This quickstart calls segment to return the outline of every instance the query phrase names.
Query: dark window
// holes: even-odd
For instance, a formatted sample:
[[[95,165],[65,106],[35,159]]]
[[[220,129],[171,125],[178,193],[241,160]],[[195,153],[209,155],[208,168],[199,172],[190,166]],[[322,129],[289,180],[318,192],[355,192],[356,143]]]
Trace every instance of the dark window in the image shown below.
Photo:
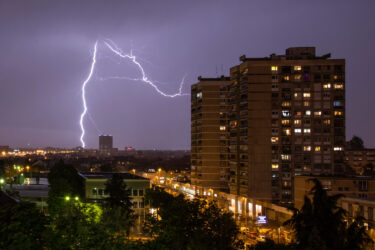
[[[144,195],[144,191],[145,190],[141,189],[139,191],[139,196],[143,196]]]
[[[138,196],[138,190],[137,189],[133,189],[133,196]]]

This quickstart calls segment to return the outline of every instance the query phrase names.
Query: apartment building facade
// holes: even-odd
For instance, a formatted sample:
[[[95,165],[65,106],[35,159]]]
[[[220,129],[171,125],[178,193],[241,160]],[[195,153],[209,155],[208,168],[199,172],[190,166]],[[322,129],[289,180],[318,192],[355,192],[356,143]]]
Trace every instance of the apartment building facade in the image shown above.
[[[198,77],[199,82],[191,86],[191,181],[192,185],[215,190],[229,191],[229,187],[228,183],[229,179],[228,150],[228,123],[227,125],[228,108],[227,95],[230,82],[230,78],[222,76],[218,78],[206,78]]]
[[[285,55],[277,55],[273,54],[264,58],[248,58],[244,56],[240,57],[240,64],[231,68],[230,73],[231,82],[228,95],[229,107],[228,115],[229,137],[229,150],[228,154],[230,173],[230,190],[232,194],[288,205],[293,204],[293,181],[295,175],[312,174],[340,174],[344,172],[345,122],[345,59],[329,59],[331,54],[316,56],[314,47],[287,48]]]

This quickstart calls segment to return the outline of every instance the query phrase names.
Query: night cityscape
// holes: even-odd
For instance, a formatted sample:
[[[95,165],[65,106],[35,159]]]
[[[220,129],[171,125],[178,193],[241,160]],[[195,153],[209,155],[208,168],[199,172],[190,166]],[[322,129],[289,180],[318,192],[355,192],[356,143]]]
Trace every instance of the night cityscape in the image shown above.
[[[375,2],[370,0],[299,1],[295,0],[245,1],[193,1],[49,0],[0,0],[0,217],[0,249],[218,249],[308,249],[331,250],[375,249],[375,115],[372,101],[375,85],[371,76],[375,48]]]

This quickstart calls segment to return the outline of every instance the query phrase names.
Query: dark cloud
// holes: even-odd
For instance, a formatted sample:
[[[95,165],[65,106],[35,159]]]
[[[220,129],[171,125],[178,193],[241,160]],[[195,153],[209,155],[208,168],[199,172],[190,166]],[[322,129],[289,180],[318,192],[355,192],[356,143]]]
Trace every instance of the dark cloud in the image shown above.
[[[150,78],[158,81],[159,86],[164,92],[172,93],[176,91],[183,76],[187,75],[184,91],[189,93],[189,85],[196,82],[197,75],[212,76],[228,72],[230,67],[237,64],[240,55],[255,56],[264,56],[274,53],[284,53],[285,48],[293,46],[316,46],[319,54],[331,52],[334,58],[345,58],[347,62],[347,137],[356,134],[363,137],[368,146],[375,146],[375,134],[372,130],[375,125],[372,96],[375,91],[372,75],[375,35],[375,22],[372,12],[375,6],[373,1],[321,1],[116,1],[0,1],[0,144],[44,146],[48,145],[70,147],[79,145],[80,131],[78,121],[82,106],[80,95],[81,84],[88,74],[93,46],[96,40],[112,39],[125,51],[133,50],[143,64]],[[137,69],[126,61],[121,61],[100,43],[98,54],[98,62],[94,77],[87,87],[89,110],[100,131],[113,134],[115,138],[115,145],[119,147],[130,145],[140,148],[190,148],[190,97],[164,98],[156,94],[152,88],[141,82],[112,80],[100,81],[100,77],[115,75],[120,76],[139,76]],[[87,134],[86,139],[89,147],[97,147],[97,131],[90,120],[86,119]]]

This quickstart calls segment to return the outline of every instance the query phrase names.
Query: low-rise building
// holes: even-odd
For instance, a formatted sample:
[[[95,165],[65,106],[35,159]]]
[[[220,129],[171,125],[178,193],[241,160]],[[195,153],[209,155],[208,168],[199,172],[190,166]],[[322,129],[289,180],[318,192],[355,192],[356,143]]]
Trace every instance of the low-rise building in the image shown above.
[[[294,204],[296,208],[300,209],[304,202],[304,196],[309,193],[314,184],[311,180],[315,178],[319,180],[327,191],[329,195],[343,194],[345,197],[369,199],[375,199],[375,179],[370,177],[364,176],[347,177],[325,176],[294,176]]]
[[[346,149],[345,152],[345,159],[346,165],[350,167],[356,174],[361,175],[373,175],[375,171],[375,149]]]
[[[80,175],[84,178],[85,194],[85,199],[89,202],[99,202],[104,198],[108,197],[108,193],[106,193],[105,189],[105,185],[108,180],[112,178],[115,173],[96,173],[86,172],[81,172]],[[146,189],[150,188],[150,180],[133,174],[127,173],[116,173],[117,174],[121,175],[126,185],[130,192],[130,195],[132,199],[133,207],[137,215],[143,215],[145,212],[144,197]]]

